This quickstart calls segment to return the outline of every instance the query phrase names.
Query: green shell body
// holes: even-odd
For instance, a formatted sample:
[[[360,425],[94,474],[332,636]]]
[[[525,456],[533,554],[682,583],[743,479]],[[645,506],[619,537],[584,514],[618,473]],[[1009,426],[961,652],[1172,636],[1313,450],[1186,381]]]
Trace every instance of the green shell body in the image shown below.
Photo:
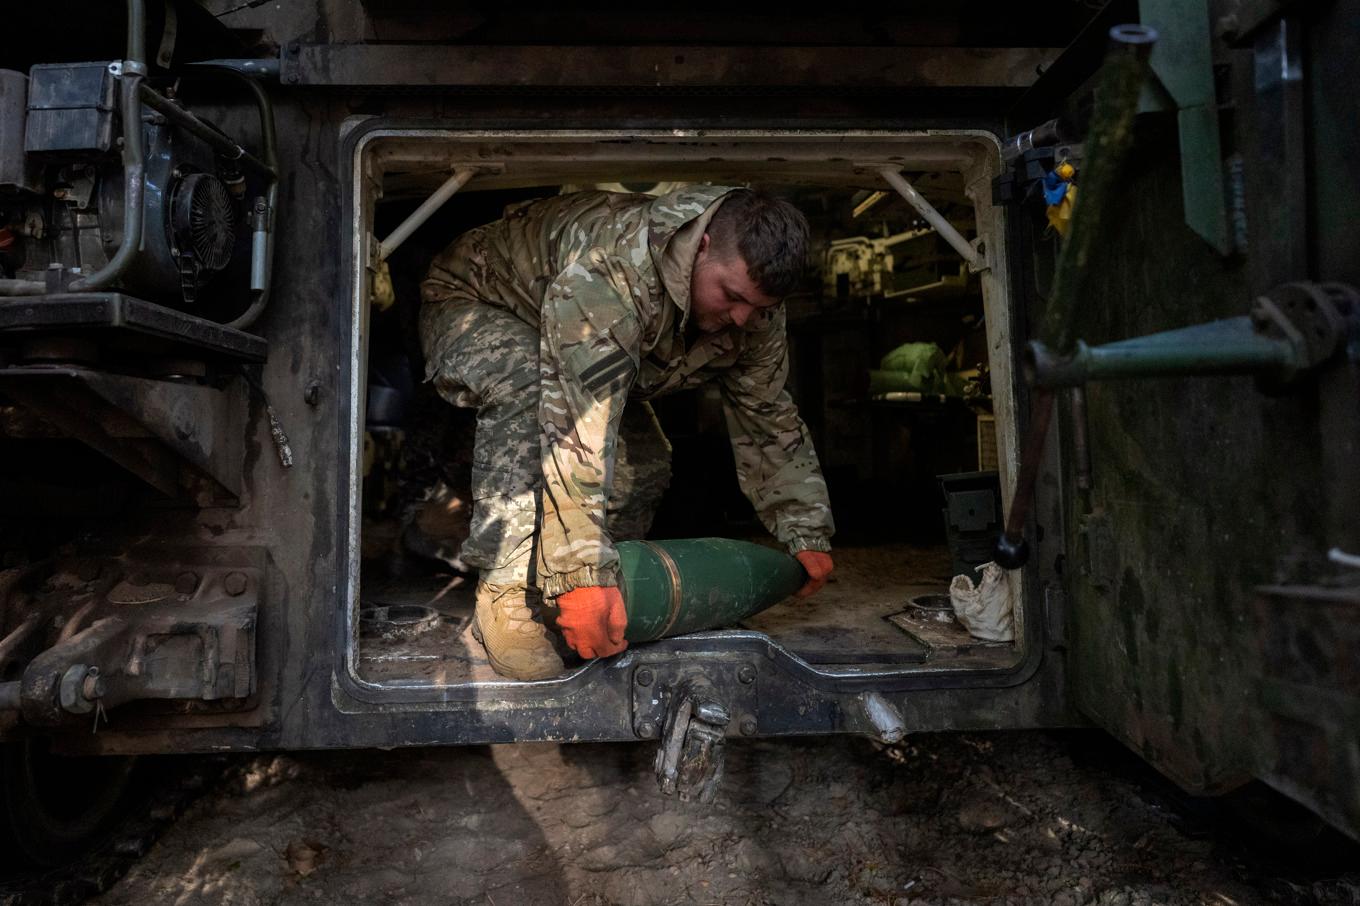
[[[748,542],[717,538],[657,541],[630,541],[617,544],[621,566],[620,586],[628,610],[627,641],[640,642],[730,625],[768,608],[796,592],[807,579],[799,561],[785,553]]]

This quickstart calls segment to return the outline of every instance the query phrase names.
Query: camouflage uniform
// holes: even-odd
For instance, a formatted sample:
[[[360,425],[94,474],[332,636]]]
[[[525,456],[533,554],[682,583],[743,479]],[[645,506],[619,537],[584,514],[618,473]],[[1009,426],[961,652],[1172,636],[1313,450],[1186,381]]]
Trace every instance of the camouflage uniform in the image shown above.
[[[695,185],[661,197],[594,192],[561,196],[511,208],[503,219],[464,234],[436,257],[422,286],[421,335],[429,379],[450,403],[479,409],[473,468],[474,523],[462,559],[482,569],[482,582],[536,585],[550,597],[580,586],[617,585],[618,557],[612,540],[644,533],[669,473],[669,448],[648,406],[635,402],[719,380],[741,487],[766,527],[791,550],[828,550],[833,524],[824,483],[809,436],[785,388],[788,366],[783,306],[755,313],[743,328],[731,327],[687,342],[690,278],[699,241],[728,188]]]

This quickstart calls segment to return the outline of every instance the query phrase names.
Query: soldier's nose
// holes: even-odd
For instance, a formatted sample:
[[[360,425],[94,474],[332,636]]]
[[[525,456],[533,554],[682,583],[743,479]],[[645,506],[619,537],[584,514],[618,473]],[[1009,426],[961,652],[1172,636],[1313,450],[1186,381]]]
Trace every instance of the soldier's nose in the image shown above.
[[[732,323],[739,327],[744,327],[750,316],[752,310],[750,306],[738,304],[731,311],[730,315]]]

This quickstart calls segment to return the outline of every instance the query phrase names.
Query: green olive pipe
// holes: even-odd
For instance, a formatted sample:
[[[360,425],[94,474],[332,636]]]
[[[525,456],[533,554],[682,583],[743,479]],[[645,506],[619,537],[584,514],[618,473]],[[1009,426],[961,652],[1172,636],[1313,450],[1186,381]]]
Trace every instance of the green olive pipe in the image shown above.
[[[628,614],[626,638],[631,644],[731,625],[766,609],[794,594],[808,579],[799,561],[783,552],[752,543],[720,538],[702,538],[659,541],[630,541],[617,544],[620,561],[620,587]]]
[[[1071,354],[1060,355],[1041,342],[1031,341],[1023,351],[1023,368],[1034,386],[1048,388],[1079,386],[1089,381],[1204,375],[1253,374],[1283,380],[1305,366],[1288,339],[1270,337],[1253,327],[1249,317],[1243,316],[1090,347],[1078,339]]]

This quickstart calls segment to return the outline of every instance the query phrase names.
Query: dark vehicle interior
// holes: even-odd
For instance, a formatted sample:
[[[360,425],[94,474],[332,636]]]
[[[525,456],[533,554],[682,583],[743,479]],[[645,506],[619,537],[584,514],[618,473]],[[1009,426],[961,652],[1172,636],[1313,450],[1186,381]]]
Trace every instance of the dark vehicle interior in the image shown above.
[[[975,639],[955,618],[947,595],[951,578],[988,561],[1001,519],[1001,490],[988,335],[980,280],[905,200],[870,173],[854,183],[748,179],[740,183],[787,198],[806,214],[812,229],[812,247],[803,285],[786,300],[791,358],[789,388],[813,436],[830,492],[837,531],[833,543],[837,569],[828,587],[810,599],[792,598],[731,628],[761,632],[815,668],[841,673],[993,668],[1015,663],[1016,644]],[[367,403],[362,455],[362,579],[358,614],[358,678],[374,683],[448,684],[496,679],[470,631],[475,573],[457,558],[468,528],[474,412],[446,404],[425,381],[417,329],[419,286],[432,257],[463,231],[497,219],[506,206],[566,192],[599,189],[660,195],[685,183],[652,172],[621,182],[563,182],[481,190],[475,180],[424,224],[389,260],[394,302],[369,309]],[[651,539],[723,536],[776,546],[739,490],[716,384],[651,401],[672,448],[672,478],[647,537]],[[909,172],[918,189],[965,237],[976,235],[975,209],[959,172]],[[387,236],[429,193],[430,182],[389,174],[382,201],[375,205],[374,236]]]

